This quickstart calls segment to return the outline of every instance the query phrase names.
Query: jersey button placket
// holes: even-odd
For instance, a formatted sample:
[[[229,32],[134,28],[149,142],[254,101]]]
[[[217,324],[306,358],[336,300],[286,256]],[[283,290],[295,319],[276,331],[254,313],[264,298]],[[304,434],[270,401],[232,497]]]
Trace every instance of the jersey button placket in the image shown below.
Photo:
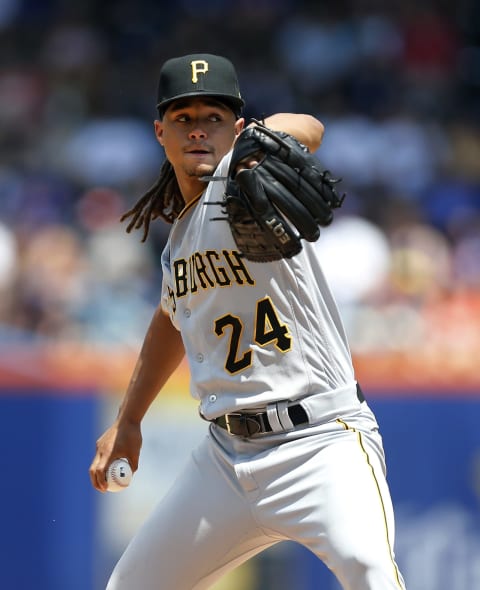
[[[204,360],[204,355],[201,353],[197,353],[195,358],[198,363],[202,363]]]

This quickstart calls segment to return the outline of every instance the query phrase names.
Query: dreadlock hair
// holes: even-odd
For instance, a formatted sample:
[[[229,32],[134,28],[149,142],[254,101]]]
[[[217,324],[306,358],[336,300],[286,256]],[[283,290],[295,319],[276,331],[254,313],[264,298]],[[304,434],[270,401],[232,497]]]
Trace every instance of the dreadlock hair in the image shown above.
[[[141,241],[145,242],[148,236],[151,221],[159,217],[163,219],[168,223],[173,223],[185,205],[172,165],[166,158],[161,167],[159,177],[151,187],[137,202],[130,210],[123,214],[120,220],[122,222],[129,218],[132,218],[125,230],[129,233],[134,229],[138,229],[143,226],[143,236]]]

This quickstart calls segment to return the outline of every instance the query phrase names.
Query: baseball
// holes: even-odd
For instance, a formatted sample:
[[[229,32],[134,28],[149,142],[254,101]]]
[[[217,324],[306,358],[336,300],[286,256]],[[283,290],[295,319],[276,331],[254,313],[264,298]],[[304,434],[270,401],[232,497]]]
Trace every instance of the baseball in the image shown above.
[[[106,491],[113,492],[118,492],[123,490],[128,487],[132,479],[133,473],[128,461],[125,457],[120,459],[114,460],[107,469],[106,476],[108,486]]]

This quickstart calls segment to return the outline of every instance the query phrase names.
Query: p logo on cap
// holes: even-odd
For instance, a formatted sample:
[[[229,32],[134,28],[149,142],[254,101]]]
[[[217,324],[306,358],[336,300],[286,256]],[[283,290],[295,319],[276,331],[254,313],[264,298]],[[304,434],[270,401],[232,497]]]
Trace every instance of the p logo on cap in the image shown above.
[[[196,84],[198,81],[198,73],[203,74],[207,73],[209,68],[208,63],[207,61],[203,60],[194,60],[191,62],[192,72],[192,83]]]

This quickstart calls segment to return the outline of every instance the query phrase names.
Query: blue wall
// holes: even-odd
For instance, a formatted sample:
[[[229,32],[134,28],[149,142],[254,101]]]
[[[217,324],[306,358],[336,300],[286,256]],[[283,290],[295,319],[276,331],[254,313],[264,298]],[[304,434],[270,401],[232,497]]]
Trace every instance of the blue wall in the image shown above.
[[[104,562],[97,543],[98,515],[95,508],[98,495],[89,484],[88,471],[98,433],[100,397],[89,391],[0,391],[0,455],[2,480],[0,490],[1,531],[0,540],[0,589],[5,590],[99,590],[99,579],[105,580],[111,565]],[[397,513],[397,556],[400,567],[406,575],[409,590],[472,590],[479,586],[475,571],[480,572],[480,522],[479,518],[480,468],[480,400],[453,391],[443,397],[405,395],[369,396],[369,401],[379,420],[387,457],[388,478]],[[337,590],[338,586],[330,572],[307,551],[291,543],[258,558],[258,590]],[[445,539],[439,547],[433,546],[439,536]],[[428,547],[428,553],[423,556],[424,546]]]
[[[88,481],[88,467],[93,455],[95,436],[93,426],[96,420],[96,399],[89,392],[9,391],[2,390],[0,394],[0,458],[2,478],[0,496],[1,525],[0,544],[0,589],[7,590],[88,590],[92,587],[94,560],[94,493]]]

